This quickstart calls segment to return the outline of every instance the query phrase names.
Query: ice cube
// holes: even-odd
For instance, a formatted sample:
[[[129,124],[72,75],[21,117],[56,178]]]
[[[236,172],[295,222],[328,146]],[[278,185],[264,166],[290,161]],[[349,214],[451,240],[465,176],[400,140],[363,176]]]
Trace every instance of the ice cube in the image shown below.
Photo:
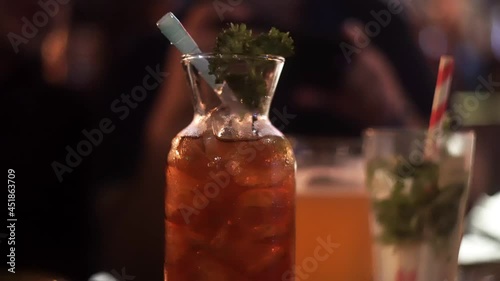
[[[233,266],[226,264],[219,260],[215,257],[210,255],[207,253],[200,253],[197,258],[195,262],[195,267],[194,267],[197,272],[196,280],[203,281],[229,281],[240,280],[245,281],[247,280],[243,274],[235,270]]]
[[[178,225],[168,221],[166,221],[166,258],[166,262],[170,264],[174,264],[178,262],[184,255],[189,254],[198,246],[203,244],[205,240],[204,237],[198,234],[191,231],[187,227]]]
[[[228,242],[230,236],[229,236],[231,225],[227,223],[226,223],[219,229],[212,240],[211,239],[210,246],[214,249],[220,249],[225,246]]]
[[[273,244],[257,243],[253,243],[242,238],[239,243],[235,246],[234,251],[236,260],[239,264],[243,268],[246,273],[253,274],[258,273],[272,265],[282,258],[284,256],[285,252],[284,248],[280,245]]]
[[[240,161],[234,160],[230,160],[226,163],[225,167],[227,171],[231,176],[236,177],[242,172]]]
[[[238,158],[237,148],[238,142],[223,140],[216,136],[211,132],[207,132],[203,134],[204,149],[206,157],[209,161],[213,162],[211,167],[215,167],[221,169],[228,169],[223,165],[226,165],[229,160],[235,160],[237,164],[243,161]]]
[[[240,208],[245,207],[290,207],[294,198],[293,190],[289,190],[286,188],[262,188],[260,189],[252,189],[245,192],[240,195],[238,199],[238,205]]]
[[[202,188],[202,184],[203,182],[190,176],[176,168],[170,167],[167,171],[167,189],[165,199],[166,218],[175,221],[179,223],[184,220],[182,216],[181,208],[185,207],[194,208],[193,203],[195,194],[192,190]]]
[[[409,196],[411,192],[413,184],[413,178],[405,178],[403,181],[404,187],[402,191],[402,194]]]
[[[238,205],[240,208],[255,207],[272,207],[274,199],[277,195],[275,191],[271,189],[254,189],[245,192],[241,194],[238,200]]]
[[[204,151],[207,156],[207,158],[212,158],[219,157],[225,154],[225,150],[221,147],[220,142],[216,137],[216,136],[208,132],[203,135],[203,139]]]
[[[247,187],[258,188],[269,187],[279,185],[284,178],[288,175],[293,174],[294,168],[293,154],[284,139],[266,137],[262,139],[239,143],[235,151],[230,155],[231,161],[228,165],[230,171],[234,171],[233,176],[236,183]],[[234,168],[238,168],[236,171]]]
[[[241,167],[241,172],[233,176],[234,182],[239,185],[251,188],[266,188],[275,186],[280,185],[287,175],[293,174],[293,169],[286,169],[285,167],[276,165],[271,165],[251,164],[247,165],[243,164]]]
[[[170,151],[168,158],[168,165],[190,173],[190,171],[202,171],[208,166],[209,160],[205,154],[204,149],[203,141],[201,137],[184,137],[180,138],[176,138],[172,143],[172,148]],[[202,175],[204,173],[196,173]],[[196,175],[195,172],[191,174]]]
[[[275,223],[269,224],[264,224],[257,226],[253,227],[251,231],[251,236],[256,240],[266,240],[282,236],[288,234],[292,232],[291,226],[291,222],[292,218],[290,215],[289,218]]]
[[[385,169],[377,169],[374,173],[370,188],[373,197],[379,200],[383,200],[389,198],[392,191],[396,182],[396,180],[393,174]]]
[[[241,231],[229,220],[225,225],[220,228],[210,243],[211,252],[216,257],[229,263],[240,271],[251,274],[258,273],[278,260],[284,255],[286,245],[289,245],[289,237],[284,237],[265,242],[260,241],[256,241],[254,235],[246,231]],[[266,231],[271,235],[275,234],[270,232],[281,231],[271,226]]]
[[[178,262],[183,256],[187,251],[188,247],[188,245],[185,240],[181,239],[178,235],[174,235],[167,233],[166,246],[165,250],[166,262],[174,264]]]
[[[259,240],[275,236],[283,235],[288,232],[293,218],[293,193],[285,189],[279,188],[273,189],[251,189],[240,195],[237,202],[236,218],[237,224],[244,232],[249,234],[255,240]]]

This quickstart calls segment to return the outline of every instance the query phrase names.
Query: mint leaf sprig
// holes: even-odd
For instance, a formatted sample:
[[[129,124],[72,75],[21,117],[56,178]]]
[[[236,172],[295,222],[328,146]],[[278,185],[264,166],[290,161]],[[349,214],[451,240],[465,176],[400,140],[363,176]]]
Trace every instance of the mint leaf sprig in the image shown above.
[[[370,188],[378,188],[371,185],[376,170],[383,169],[394,179],[390,194],[386,199],[373,199],[373,209],[375,217],[382,229],[379,238],[382,243],[389,244],[396,244],[428,240],[433,244],[436,250],[447,245],[450,236],[457,224],[460,202],[466,188],[466,183],[459,183],[438,187],[438,180],[440,176],[438,164],[430,161],[425,161],[419,165],[413,167],[413,174],[401,173],[401,161],[396,160],[392,161],[374,159],[368,163],[367,182]],[[409,190],[405,192],[405,179],[411,179],[411,185]]]
[[[253,36],[252,31],[244,24],[235,24],[231,23],[228,28],[223,30],[217,37],[216,41],[216,45],[213,52],[219,54],[236,54],[252,56],[267,54],[288,57],[294,54],[294,40],[290,37],[289,32],[282,32],[273,27],[266,33],[259,34],[258,36]]]
[[[256,108],[261,104],[261,100],[267,93],[266,74],[273,70],[274,64],[272,61],[253,59],[251,57],[263,55],[273,55],[285,57],[293,55],[294,51],[293,41],[288,32],[282,32],[275,28],[271,28],[268,33],[264,33],[254,36],[251,30],[244,24],[235,24],[231,23],[227,29],[222,30],[216,39],[216,45],[213,51],[214,54],[225,55],[238,55],[249,56],[241,64],[235,67],[233,59],[222,56],[211,61],[209,67],[210,74],[215,75],[217,84],[225,81],[234,93],[241,101],[245,105],[250,108]]]

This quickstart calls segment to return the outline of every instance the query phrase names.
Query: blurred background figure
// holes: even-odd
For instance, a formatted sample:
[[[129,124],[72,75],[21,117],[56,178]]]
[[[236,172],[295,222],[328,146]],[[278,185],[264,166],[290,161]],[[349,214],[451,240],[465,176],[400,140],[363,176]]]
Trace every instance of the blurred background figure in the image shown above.
[[[456,56],[457,65],[453,90],[475,92],[480,77],[500,80],[500,7],[496,1],[440,1],[416,0],[411,2],[354,0],[328,3],[317,0],[267,1],[257,0],[235,1],[207,1],[157,0],[120,2],[116,1],[46,1],[57,4],[58,11],[47,15],[47,21],[31,36],[15,47],[8,34],[23,34],[24,17],[32,23],[35,13],[46,11],[37,2],[21,0],[13,2],[0,1],[0,92],[2,96],[6,162],[19,170],[19,218],[24,221],[19,230],[19,268],[52,273],[81,281],[96,272],[126,269],[139,280],[161,280],[163,259],[163,205],[164,169],[171,139],[193,118],[190,94],[180,62],[180,55],[158,31],[154,23],[168,11],[174,11],[204,52],[212,50],[216,34],[229,22],[244,22],[257,31],[266,31],[272,26],[289,31],[296,42],[296,54],[286,61],[271,111],[271,118],[275,125],[287,134],[314,136],[359,137],[362,130],[372,126],[423,127],[428,123],[439,55],[446,53]],[[77,165],[59,179],[52,166],[54,161],[65,164],[69,146],[73,150],[86,136],[81,132],[97,129],[104,118],[109,118],[115,128]],[[491,194],[500,188],[499,178],[494,176],[496,151],[477,152],[481,160],[480,181],[474,182],[472,200],[484,190]],[[390,13],[390,21],[373,36],[367,36],[366,27],[383,11],[398,3],[401,8],[398,13]],[[143,85],[145,76],[155,72],[159,84],[146,90],[145,98],[138,102],[127,103],[125,96],[130,96],[135,87]],[[480,126],[482,147],[491,147],[499,126],[492,122]],[[347,45],[357,50],[347,54],[340,46]],[[474,114],[482,114],[483,110],[477,109]],[[475,124],[468,118],[467,126]]]

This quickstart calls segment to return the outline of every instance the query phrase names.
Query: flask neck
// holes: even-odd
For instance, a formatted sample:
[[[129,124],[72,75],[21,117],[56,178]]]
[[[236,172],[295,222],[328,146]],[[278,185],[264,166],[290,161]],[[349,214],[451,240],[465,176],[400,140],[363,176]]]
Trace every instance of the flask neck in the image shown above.
[[[284,58],[273,56],[251,56],[229,55],[197,54],[185,56],[182,61],[192,92],[192,98],[195,115],[190,131],[201,131],[205,132],[211,130],[216,137],[231,139],[251,139],[261,137],[265,135],[283,135],[269,123],[268,115],[270,107],[284,62]]]

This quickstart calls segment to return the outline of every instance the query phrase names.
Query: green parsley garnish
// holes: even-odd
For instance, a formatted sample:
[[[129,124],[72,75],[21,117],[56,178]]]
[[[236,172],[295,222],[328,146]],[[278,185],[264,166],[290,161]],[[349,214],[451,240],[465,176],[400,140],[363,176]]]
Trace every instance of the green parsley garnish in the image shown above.
[[[242,103],[251,108],[259,107],[261,98],[265,97],[267,93],[266,75],[271,71],[275,65],[272,61],[260,59],[252,59],[251,57],[263,55],[273,55],[285,57],[291,56],[294,52],[293,41],[288,32],[281,32],[274,27],[270,29],[268,33],[263,33],[256,36],[252,35],[252,30],[248,29],[245,24],[232,24],[226,29],[225,29],[218,35],[213,53],[223,55],[243,55],[249,57],[243,63],[237,66],[233,65],[235,61],[230,58],[222,56],[211,61],[209,66],[210,74],[215,75],[217,84],[225,81]]]

